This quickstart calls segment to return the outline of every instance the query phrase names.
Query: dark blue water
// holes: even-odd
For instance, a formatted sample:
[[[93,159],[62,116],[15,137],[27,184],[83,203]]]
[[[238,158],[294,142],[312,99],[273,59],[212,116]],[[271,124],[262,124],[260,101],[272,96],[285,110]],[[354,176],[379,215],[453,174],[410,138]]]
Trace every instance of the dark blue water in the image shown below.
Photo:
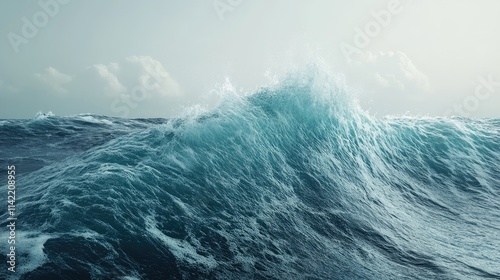
[[[500,119],[424,118],[396,118],[376,119],[363,112],[342,88],[323,74],[296,75],[286,78],[280,85],[263,89],[248,97],[229,100],[209,113],[172,120],[160,119],[131,120],[92,115],[65,117],[41,115],[29,120],[0,120],[0,158],[2,185],[6,182],[7,165],[17,165],[18,247],[17,272],[13,274],[2,268],[2,274],[24,279],[500,279]],[[4,227],[7,215],[2,205],[1,220]],[[3,255],[7,254],[7,242],[2,242]],[[2,230],[1,240],[7,240],[7,230]]]

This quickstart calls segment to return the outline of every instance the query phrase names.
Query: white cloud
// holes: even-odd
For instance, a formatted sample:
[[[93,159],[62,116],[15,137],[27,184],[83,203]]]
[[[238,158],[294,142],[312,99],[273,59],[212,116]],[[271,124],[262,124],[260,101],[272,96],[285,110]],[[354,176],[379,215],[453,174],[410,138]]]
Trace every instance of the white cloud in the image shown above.
[[[132,64],[140,67],[140,72],[138,80],[139,85],[149,90],[155,91],[162,95],[167,96],[176,96],[180,95],[180,88],[178,84],[170,75],[160,62],[155,60],[148,56],[131,56],[127,57],[127,61]]]
[[[97,75],[100,80],[99,82],[90,80],[87,82],[93,84],[98,87],[96,91],[114,95],[125,94],[129,94],[136,89],[140,88],[145,94],[146,98],[159,97],[176,97],[180,95],[180,88],[178,84],[170,75],[160,62],[148,56],[129,56],[124,61],[105,64],[96,64],[90,67]],[[104,80],[104,86],[102,83]]]
[[[182,101],[181,91],[179,85],[170,75],[160,62],[148,56],[132,56],[110,63],[97,63],[86,68],[74,77],[60,72],[53,67],[49,67],[40,73],[36,73],[35,77],[49,87],[51,92],[68,93],[64,100],[65,110],[76,112],[88,112],[112,116],[135,117],[167,117],[172,115],[174,111]],[[58,101],[52,96],[52,105]]]
[[[53,90],[58,93],[68,93],[68,90],[64,87],[63,86],[71,82],[73,79],[71,76],[60,72],[56,69],[52,67],[47,67],[44,72],[40,73],[35,73],[34,76],[39,80],[47,85]]]
[[[112,63],[108,65],[100,64],[93,65],[92,68],[95,69],[100,78],[102,78],[106,83],[105,88],[104,86],[104,91],[108,93],[122,93],[128,91],[121,83],[116,75],[120,68],[117,63]]]
[[[425,100],[432,100],[429,95],[432,91],[431,85],[427,76],[419,70],[405,53],[401,52],[382,52],[376,53],[368,52],[364,52],[352,60],[347,66],[346,76],[348,83],[357,88],[361,89],[358,93],[361,105],[365,108],[377,113],[388,114],[400,114],[426,111],[429,105]]]
[[[387,93],[412,95],[419,94],[425,94],[430,92],[430,84],[426,75],[420,72],[404,52],[382,52],[375,54],[369,52],[365,52],[350,63],[350,73],[358,79],[360,79],[374,91],[382,91]]]

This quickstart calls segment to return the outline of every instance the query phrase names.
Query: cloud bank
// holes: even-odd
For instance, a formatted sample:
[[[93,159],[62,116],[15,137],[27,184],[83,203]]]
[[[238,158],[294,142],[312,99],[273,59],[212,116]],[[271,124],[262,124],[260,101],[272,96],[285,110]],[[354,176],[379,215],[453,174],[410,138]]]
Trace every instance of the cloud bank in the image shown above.
[[[53,102],[54,107],[61,107],[59,103],[64,102],[65,106],[73,111],[124,117],[165,117],[176,108],[182,96],[181,88],[161,63],[149,56],[129,56],[117,62],[97,63],[83,69],[76,75],[66,74],[51,66],[33,76],[46,87],[46,97]],[[59,96],[58,100],[54,94]]]

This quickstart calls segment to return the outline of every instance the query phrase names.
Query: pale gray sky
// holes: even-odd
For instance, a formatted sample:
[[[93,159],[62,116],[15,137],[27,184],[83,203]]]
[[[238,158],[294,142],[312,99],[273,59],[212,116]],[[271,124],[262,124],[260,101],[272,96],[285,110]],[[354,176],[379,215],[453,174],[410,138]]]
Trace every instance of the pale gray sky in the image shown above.
[[[500,117],[500,39],[498,35],[500,2],[495,0],[462,1],[458,0],[397,0],[315,1],[267,0],[117,1],[40,0],[36,1],[0,1],[0,102],[0,118],[30,118],[40,111],[63,115],[90,113],[112,116],[141,117],[170,117],[178,115],[191,106],[209,106],[217,103],[217,90],[229,80],[239,93],[250,92],[270,82],[270,76],[281,76],[308,63],[320,61],[338,75],[344,75],[349,87],[365,109],[380,116],[388,114],[437,115],[449,114],[478,117]]]

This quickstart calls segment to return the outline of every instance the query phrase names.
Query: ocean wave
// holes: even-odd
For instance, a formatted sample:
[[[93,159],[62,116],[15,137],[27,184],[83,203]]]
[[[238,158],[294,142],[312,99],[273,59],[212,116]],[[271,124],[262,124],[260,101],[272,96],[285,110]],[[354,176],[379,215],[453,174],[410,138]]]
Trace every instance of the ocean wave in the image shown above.
[[[500,277],[499,235],[500,130],[499,119],[479,120],[452,118],[373,118],[361,109],[338,80],[319,70],[290,74],[279,84],[239,99],[231,99],[210,112],[191,118],[164,120],[127,120],[93,116],[83,124],[81,115],[70,118],[54,117],[45,129],[53,135],[67,132],[76,139],[86,133],[90,139],[110,130],[109,119],[116,134],[61,157],[20,177],[20,222],[23,228],[38,228],[42,237],[35,248],[43,248],[43,263],[24,268],[26,278],[121,278],[166,279],[195,278],[214,279],[287,278],[312,279],[461,279]],[[41,136],[35,133],[27,135],[27,144],[37,143]],[[29,124],[23,122],[11,130],[14,134]],[[68,141],[53,140],[63,148]]]

